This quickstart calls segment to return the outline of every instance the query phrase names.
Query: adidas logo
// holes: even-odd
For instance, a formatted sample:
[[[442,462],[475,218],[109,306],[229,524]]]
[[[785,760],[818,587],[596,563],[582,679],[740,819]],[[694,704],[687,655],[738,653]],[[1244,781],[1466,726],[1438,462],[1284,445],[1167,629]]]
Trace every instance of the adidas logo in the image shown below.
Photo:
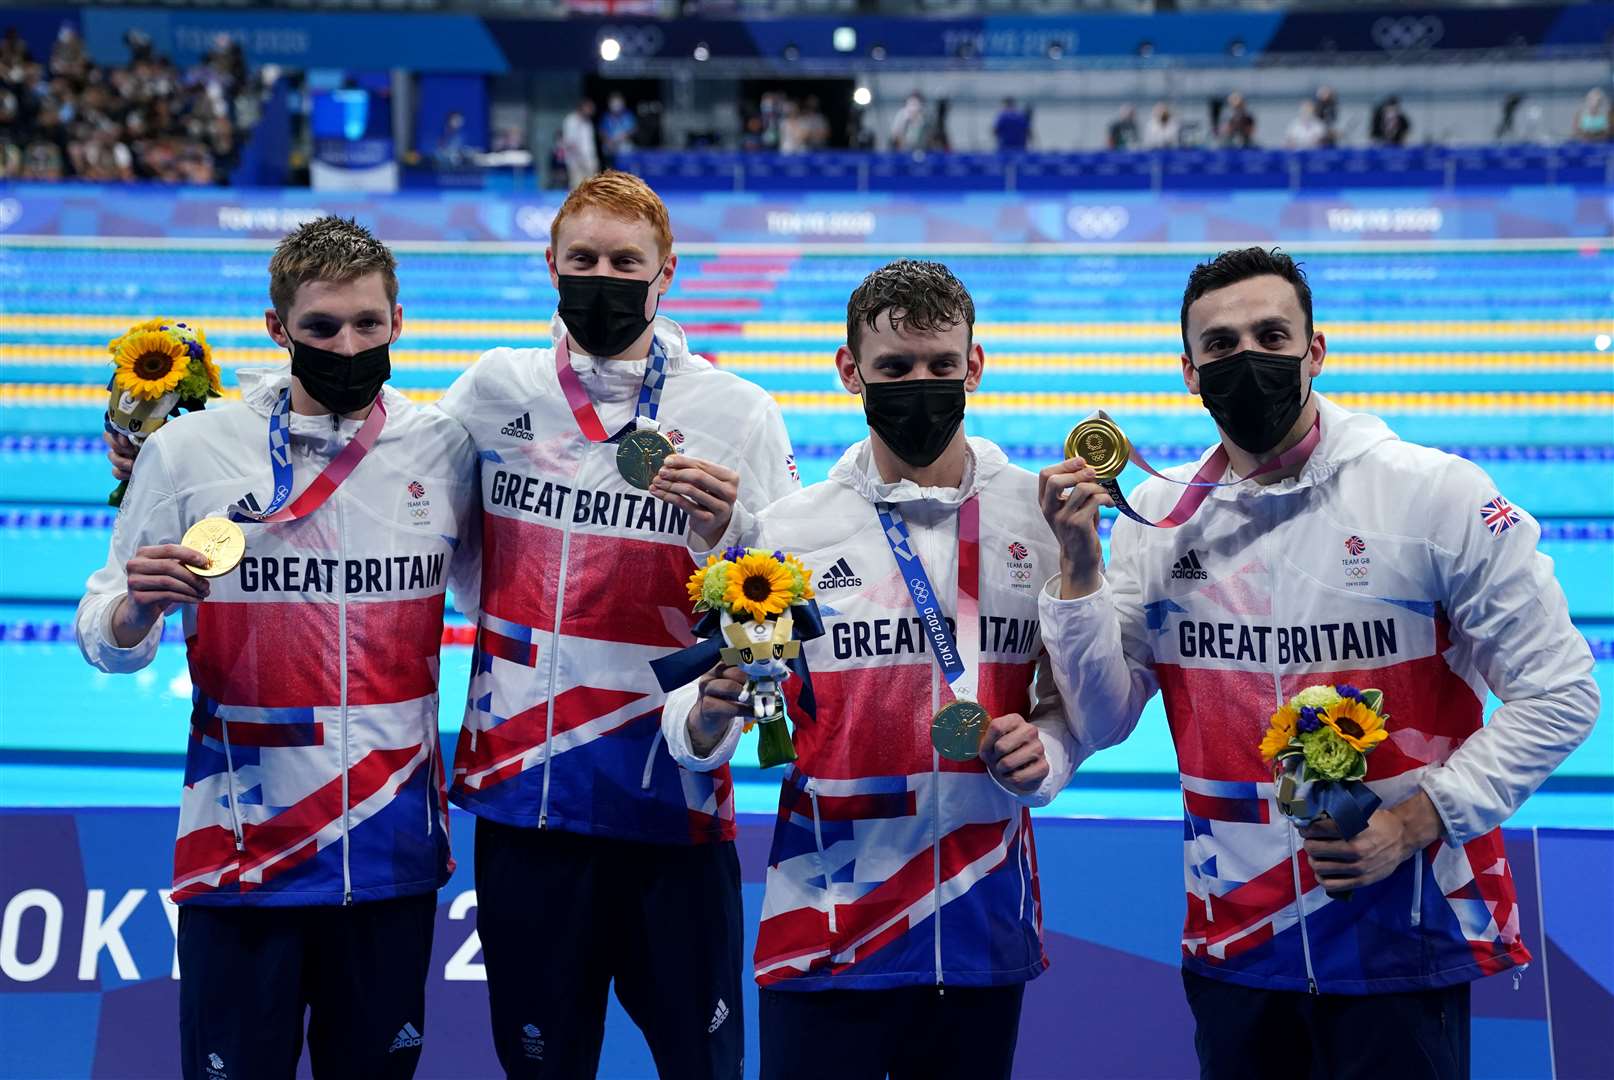
[[[708,1033],[712,1034],[725,1022],[729,1015],[730,1011],[725,1002],[720,998],[717,1003],[713,1018],[708,1028]]]
[[[406,1022],[394,1040],[389,1049],[389,1053],[395,1052],[401,1049],[414,1048],[421,1046],[422,1042],[422,1036],[411,1022]]]
[[[842,558],[825,571],[816,584],[816,589],[825,590],[834,588],[859,587],[863,585],[862,579],[854,574],[846,559]]]
[[[534,436],[530,419],[530,413],[524,411],[522,415],[500,429],[500,433],[505,436],[523,439],[527,441],[534,441]]]
[[[1208,572],[1203,568],[1197,555],[1193,550],[1189,552],[1177,560],[1172,569],[1170,575],[1171,579],[1180,579],[1203,580],[1208,579]]]

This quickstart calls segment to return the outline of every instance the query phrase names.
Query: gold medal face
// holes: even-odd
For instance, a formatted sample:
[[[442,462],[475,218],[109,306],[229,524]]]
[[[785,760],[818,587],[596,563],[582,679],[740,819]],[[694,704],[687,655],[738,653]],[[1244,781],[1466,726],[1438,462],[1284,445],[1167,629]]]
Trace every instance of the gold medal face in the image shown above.
[[[640,428],[624,436],[618,446],[616,460],[619,472],[630,485],[642,490],[647,490],[667,457],[676,452],[673,444],[662,433]]]
[[[1068,436],[1064,447],[1067,458],[1080,457],[1095,472],[1100,480],[1109,480],[1119,476],[1124,469],[1130,456],[1130,445],[1125,435],[1113,421],[1102,417],[1093,417],[1079,423]]]
[[[197,551],[209,560],[209,566],[205,568],[191,567],[192,572],[202,577],[216,577],[228,573],[236,567],[245,552],[245,537],[238,525],[222,517],[208,517],[199,521],[189,528],[181,541],[181,545]]]
[[[956,700],[939,710],[932,721],[931,734],[933,746],[942,757],[961,762],[978,757],[990,717],[986,710],[976,702],[965,700]]]

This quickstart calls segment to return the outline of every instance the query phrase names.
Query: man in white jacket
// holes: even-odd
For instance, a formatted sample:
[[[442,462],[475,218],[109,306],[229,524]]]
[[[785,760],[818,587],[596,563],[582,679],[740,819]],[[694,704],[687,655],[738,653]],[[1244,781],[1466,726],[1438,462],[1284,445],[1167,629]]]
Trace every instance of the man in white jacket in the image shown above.
[[[469,430],[481,461],[484,545],[482,607],[470,690],[453,766],[452,800],[478,817],[475,854],[478,914],[496,1049],[509,1076],[592,1076],[598,1060],[610,987],[645,1035],[660,1074],[694,1080],[739,1078],[744,1045],[740,996],[742,929],[732,781],[727,769],[688,773],[669,756],[661,735],[662,694],[648,662],[690,643],[687,598],[690,536],[714,537],[739,487],[741,521],[800,485],[779,408],[763,390],[693,354],[679,325],[656,313],[678,267],[666,206],[640,178],[609,170],[584,182],[565,200],[552,225],[549,267],[560,297],[551,347],[490,350],[453,384],[440,406]],[[679,449],[658,473],[623,451],[629,435],[650,445],[662,437]]]
[[[974,306],[964,286],[941,264],[901,260],[871,274],[852,295],[837,370],[846,391],[862,395],[871,435],[849,449],[825,481],[765,508],[752,529],[734,522],[723,540],[796,553],[813,571],[826,634],[804,644],[817,701],[814,716],[803,710],[799,678],[786,682],[798,759],[784,774],[755,957],[764,1080],[841,1076],[1008,1077],[1025,983],[1046,969],[1029,807],[1047,804],[1069,778],[1077,756],[1036,628],[1036,589],[1058,560],[1053,538],[1034,508],[1035,477],[1009,463],[999,447],[962,431],[966,394],[980,385],[986,358],[973,336]],[[662,720],[668,746],[682,766],[703,772],[724,767],[739,740],[743,673],[722,667],[670,695]],[[932,716],[957,701],[979,703],[981,723],[960,760],[942,758],[932,746]]]
[[[1327,354],[1304,275],[1288,256],[1253,248],[1228,252],[1194,270],[1182,301],[1183,381],[1215,418],[1222,441],[1199,462],[1167,474],[1184,481],[1202,468],[1231,481],[1278,461],[1258,478],[1216,489],[1187,523],[1169,530],[1118,518],[1106,572],[1095,527],[1098,507],[1111,501],[1080,458],[1043,470],[1040,502],[1061,543],[1061,570],[1040,595],[1041,622],[1061,691],[1072,702],[1081,754],[1124,740],[1155,691],[1162,693],[1177,752],[1183,793],[1188,911],[1182,942],[1184,978],[1203,1077],[1467,1077],[1470,981],[1529,963],[1499,827],[1586,736],[1599,712],[1589,647],[1574,628],[1533,517],[1509,503],[1476,465],[1399,439],[1375,416],[1347,412],[1313,391]],[[1384,805],[1347,841],[1324,819],[1301,834],[1277,811],[1272,770],[1258,749],[1271,713],[1303,688],[1321,684],[1381,689],[1391,735],[1369,755],[1366,781]],[[1142,518],[1162,519],[1183,489],[1147,479],[1130,499]],[[1504,701],[1487,725],[1482,714],[1487,688]]]
[[[360,226],[330,216],[304,225],[281,242],[270,264],[272,308],[265,315],[270,338],[293,354],[290,367],[241,371],[242,400],[178,417],[146,439],[115,525],[107,564],[89,579],[75,622],[84,657],[103,672],[132,672],[149,665],[162,639],[164,613],[180,608],[193,697],[172,896],[179,905],[181,1070],[185,1078],[282,1079],[295,1073],[305,1030],[316,1076],[408,1078],[419,1060],[437,890],[451,872],[442,758],[438,750],[438,662],[445,588],[473,615],[478,582],[473,448],[461,426],[384,386],[403,321],[392,254]],[[178,541],[198,519],[228,515],[241,520],[246,552],[232,571],[207,579],[208,559]]]

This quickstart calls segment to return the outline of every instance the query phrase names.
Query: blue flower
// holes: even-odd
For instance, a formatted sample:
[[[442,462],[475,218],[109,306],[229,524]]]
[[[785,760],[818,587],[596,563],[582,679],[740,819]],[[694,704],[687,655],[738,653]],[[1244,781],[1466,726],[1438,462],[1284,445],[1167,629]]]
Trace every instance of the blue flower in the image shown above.
[[[1300,717],[1297,725],[1299,732],[1308,733],[1316,731],[1322,726],[1322,722],[1319,710],[1311,707],[1303,707],[1300,711]]]
[[[188,351],[191,359],[196,360],[202,359],[203,352],[201,344],[195,340],[188,343]]]
[[[723,554],[723,560],[731,562],[737,562],[747,554],[747,549],[743,546],[735,545],[726,549]]]
[[[781,551],[777,550],[772,553],[772,558],[780,563],[784,563],[786,558],[785,554]]]
[[[1342,698],[1356,700],[1360,700],[1360,693],[1359,689],[1350,684],[1340,684],[1335,686],[1335,691]]]

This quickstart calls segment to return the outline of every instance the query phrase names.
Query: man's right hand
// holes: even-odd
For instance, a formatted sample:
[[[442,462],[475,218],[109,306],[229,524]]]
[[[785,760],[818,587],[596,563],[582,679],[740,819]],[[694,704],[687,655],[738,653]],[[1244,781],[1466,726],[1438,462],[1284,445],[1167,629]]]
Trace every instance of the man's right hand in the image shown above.
[[[698,757],[705,758],[709,756],[730,730],[736,718],[746,711],[746,706],[738,700],[748,680],[744,672],[736,666],[726,666],[721,663],[701,678],[699,685],[700,697],[688,716],[686,723],[691,748]]]
[[[112,466],[114,477],[120,481],[127,481],[131,474],[135,459],[139,451],[139,446],[126,436],[103,430],[103,439],[108,447],[107,457]]]
[[[207,568],[209,560],[198,551],[176,544],[142,546],[126,564],[128,590],[114,611],[111,623],[114,637],[121,648],[130,648],[142,640],[154,624],[176,605],[201,602],[209,595],[210,584],[208,580],[191,572],[190,567]]]
[[[1096,592],[1102,585],[1103,559],[1097,527],[1099,507],[1114,503],[1098,482],[1096,474],[1081,458],[1072,458],[1042,470],[1039,475],[1039,499],[1043,513],[1060,545],[1061,553],[1061,599],[1075,599]]]

